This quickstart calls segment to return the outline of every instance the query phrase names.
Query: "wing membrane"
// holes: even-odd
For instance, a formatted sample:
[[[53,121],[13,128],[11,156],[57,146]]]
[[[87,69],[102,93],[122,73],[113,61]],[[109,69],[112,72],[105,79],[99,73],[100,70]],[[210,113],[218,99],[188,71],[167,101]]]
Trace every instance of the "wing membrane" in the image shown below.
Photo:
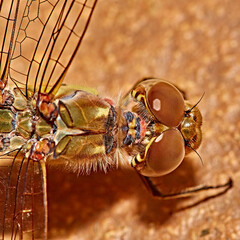
[[[5,166],[1,168],[1,174],[8,169],[8,173],[4,178],[2,177],[0,186],[2,199],[1,200],[1,219],[2,239],[47,239],[47,224],[46,179],[45,163],[36,162],[26,158],[23,156],[21,160],[18,160],[19,150],[9,167]]]
[[[36,92],[52,94],[54,96],[59,88],[70,65],[81,43],[89,23],[93,11],[97,1],[91,0],[80,1],[66,0],[38,1],[29,1],[18,33],[16,42],[14,49],[10,72],[11,79],[16,83],[21,83],[25,90],[27,97],[30,98]],[[29,93],[28,89],[33,89],[33,93]]]
[[[0,35],[0,47],[1,45],[0,52],[0,80],[1,78],[3,84],[0,88],[2,89],[4,88],[7,81],[9,67],[10,59],[12,51],[13,46],[14,36],[17,20],[20,0],[13,0],[10,4],[9,1],[0,1],[0,22],[1,20],[0,27],[1,28]],[[4,29],[4,31],[1,30]]]
[[[0,27],[5,30],[0,32],[0,73],[2,79],[10,78],[26,97],[30,99],[34,93],[41,93],[48,94],[54,97],[62,83],[68,69],[81,43],[87,28],[97,1],[97,0],[19,0],[6,1],[0,0]],[[0,169],[0,239],[47,239],[47,215],[46,170],[44,161],[34,161],[28,158],[21,150],[16,149],[0,157],[1,164]]]

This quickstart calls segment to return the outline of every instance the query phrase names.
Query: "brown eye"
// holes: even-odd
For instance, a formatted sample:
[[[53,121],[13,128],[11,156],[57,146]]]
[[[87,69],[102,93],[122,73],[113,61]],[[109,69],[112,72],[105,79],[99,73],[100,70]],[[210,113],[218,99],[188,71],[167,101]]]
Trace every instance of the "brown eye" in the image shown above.
[[[153,115],[162,123],[165,125],[170,127],[174,127],[178,126],[182,119],[184,115],[184,100],[182,95],[177,88],[173,86],[173,85],[163,81],[160,81],[154,85],[150,88],[147,94],[147,98],[148,106]]]
[[[147,154],[146,161],[146,165],[139,171],[142,175],[154,177],[165,175],[171,172],[179,166],[183,159],[185,155],[185,146],[183,138],[181,134],[178,130],[174,129],[169,129],[164,132],[159,136],[155,140],[150,146]]]

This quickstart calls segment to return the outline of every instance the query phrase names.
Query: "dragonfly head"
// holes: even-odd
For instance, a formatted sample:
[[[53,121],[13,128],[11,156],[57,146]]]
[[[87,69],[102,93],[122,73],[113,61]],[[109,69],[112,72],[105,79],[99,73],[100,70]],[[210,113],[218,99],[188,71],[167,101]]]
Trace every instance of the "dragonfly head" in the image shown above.
[[[144,119],[150,123],[151,129],[146,129],[153,133],[148,136],[144,150],[135,155],[132,160],[131,165],[137,169],[142,175],[149,176],[160,176],[168,174],[177,168],[183,160],[186,154],[197,149],[201,142],[201,132],[202,116],[196,105],[192,105],[185,101],[181,92],[173,85],[165,81],[157,79],[147,79],[137,84],[131,92],[132,96],[139,104],[139,109],[137,108],[137,113]]]

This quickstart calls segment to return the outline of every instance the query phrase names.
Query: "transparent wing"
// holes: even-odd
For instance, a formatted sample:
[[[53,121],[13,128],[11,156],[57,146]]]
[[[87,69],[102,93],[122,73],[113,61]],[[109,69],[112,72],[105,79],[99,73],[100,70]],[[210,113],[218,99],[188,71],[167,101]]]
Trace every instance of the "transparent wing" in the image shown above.
[[[8,165],[9,159],[5,158],[6,165],[1,167],[0,189],[1,193],[1,200],[0,204],[1,210],[1,221],[0,226],[2,230],[1,235],[1,239],[47,239],[47,212],[46,189],[46,176],[45,163],[35,162],[22,156],[22,158],[19,158],[20,152],[18,151],[10,165]]]
[[[12,51],[14,38],[14,34],[15,32],[18,14],[19,6],[19,0],[7,1],[0,0],[0,30],[1,28],[0,35],[0,77],[1,83],[0,88],[2,89],[4,88],[7,81],[9,67],[10,59]]]
[[[27,98],[31,98],[33,94],[37,92],[42,93],[46,93],[54,97],[59,88],[70,65],[80,45],[87,28],[97,1],[95,0],[82,0],[78,1],[70,0],[51,0],[41,1],[38,0],[34,1],[28,1],[27,7],[18,32],[11,63],[10,74],[11,79],[19,86],[25,88],[25,93]],[[33,90],[30,92],[26,90]]]
[[[46,172],[44,167],[36,163],[27,160],[24,156],[20,156],[20,151],[16,150],[9,156],[1,156],[0,159],[1,164],[0,169],[0,239],[28,239],[24,237],[30,235],[36,239],[39,235],[39,239],[43,239],[43,233],[46,233],[46,179]],[[22,0],[20,5],[20,0],[15,0],[11,1],[0,1],[0,70],[1,84],[0,89],[4,89],[7,82],[9,66],[15,39],[15,29],[18,29],[18,19],[20,19],[24,9],[26,1]],[[37,212],[39,215],[33,215],[33,212]],[[37,207],[39,210],[33,209]],[[14,152],[16,153],[14,157]]]
[[[50,95],[54,97],[59,88],[70,65],[80,45],[87,28],[97,1],[95,0],[89,1],[57,0],[22,0],[0,1],[1,19],[0,18],[1,29],[5,29],[5,31],[0,31],[1,76],[7,77],[9,67],[9,77],[28,99],[32,97],[34,93],[42,93]],[[0,175],[0,239],[47,239],[47,234],[46,170],[44,161],[37,162],[27,158],[20,150],[16,150],[9,156],[1,156]],[[13,34],[16,28],[16,35]],[[19,21],[16,21],[18,16]]]

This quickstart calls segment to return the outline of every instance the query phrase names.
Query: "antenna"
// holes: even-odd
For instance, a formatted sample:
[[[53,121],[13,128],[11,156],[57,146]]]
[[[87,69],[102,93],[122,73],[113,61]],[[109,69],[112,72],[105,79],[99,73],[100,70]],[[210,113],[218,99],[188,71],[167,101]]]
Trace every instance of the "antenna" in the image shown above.
[[[205,93],[204,91],[201,97],[195,105],[191,108],[185,111],[185,114],[188,114],[200,103],[203,98],[205,94]]]
[[[190,148],[192,149],[190,150],[193,150],[197,155],[199,157],[202,164],[203,165],[204,165],[203,161],[199,153],[193,148],[191,146],[189,143],[189,142],[185,145]]]

